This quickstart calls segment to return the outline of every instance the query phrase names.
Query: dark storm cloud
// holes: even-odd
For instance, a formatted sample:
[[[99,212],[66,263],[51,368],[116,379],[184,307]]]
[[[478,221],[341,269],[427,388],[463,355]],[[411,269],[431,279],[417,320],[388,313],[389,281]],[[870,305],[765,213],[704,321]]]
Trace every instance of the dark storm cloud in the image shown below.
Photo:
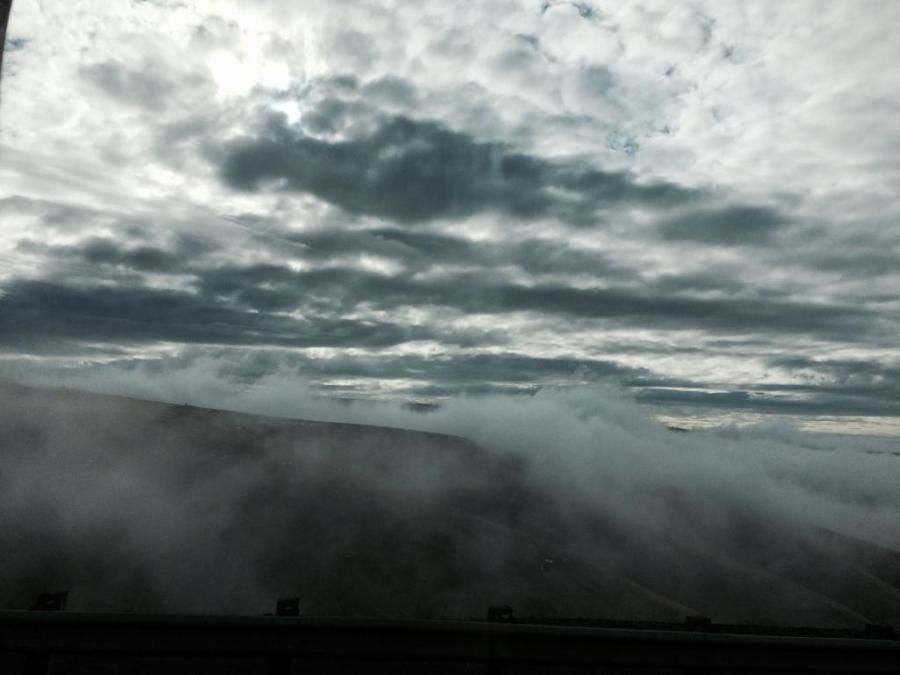
[[[778,295],[711,299],[709,289],[737,294],[741,285],[724,286],[721,274],[665,277],[652,284],[641,282],[638,272],[623,268],[601,252],[581,251],[562,241],[546,239],[476,242],[436,232],[385,227],[362,230],[323,229],[285,234],[296,253],[314,263],[332,261],[330,266],[299,271],[279,264],[238,265],[215,263],[213,243],[186,236],[170,238],[164,247],[144,244],[146,229],[136,228],[132,239],[88,238],[70,245],[49,245],[31,239],[20,242],[19,248],[52,260],[62,275],[57,283],[16,282],[6,285],[0,304],[0,342],[6,352],[98,357],[96,349],[72,348],[78,341],[131,344],[160,341],[188,343],[219,362],[217,376],[236,383],[252,383],[265,376],[292,372],[326,391],[351,396],[357,384],[331,386],[334,381],[360,379],[376,384],[402,380],[404,395],[426,397],[460,394],[525,393],[597,379],[612,380],[638,390],[641,403],[791,414],[896,415],[898,373],[871,363],[772,359],[769,365],[794,371],[814,370],[823,377],[807,385],[748,385],[738,390],[712,394],[687,382],[597,359],[541,358],[524,354],[443,354],[431,358],[409,355],[343,356],[326,360],[254,350],[248,359],[235,350],[219,360],[215,345],[381,349],[423,338],[474,349],[506,341],[491,331],[464,333],[441,328],[442,317],[471,313],[496,314],[526,311],[548,323],[601,319],[618,326],[703,331],[711,338],[717,334],[817,335],[851,342],[871,334],[878,320],[861,306],[803,304]],[[561,283],[516,284],[505,280],[504,268],[512,266],[534,274],[593,274],[605,287],[577,288]],[[339,317],[375,309],[390,312],[410,307],[429,310],[421,327],[405,327],[381,321],[343,320]],[[65,268],[79,266],[108,270],[117,287],[77,288],[63,281]],[[163,291],[142,287],[139,276],[123,277],[122,271],[175,273],[194,279],[184,291]],[[404,276],[386,276],[354,268],[353,257],[364,254],[381,256],[401,263],[413,272]],[[437,277],[415,275],[440,264],[468,270]],[[732,354],[735,342],[709,339],[692,351],[725,348]],[[738,349],[766,350],[768,342],[740,337]],[[640,345],[618,345],[618,353],[639,353]],[[290,318],[284,312],[296,312],[304,319]]]
[[[757,206],[734,206],[712,210],[703,210],[693,211],[664,222],[661,226],[662,237],[671,240],[685,240],[720,245],[763,244],[786,222],[784,216],[773,208]]]
[[[505,341],[494,330],[462,334],[441,329],[445,318],[462,315],[525,312],[552,325],[563,319],[651,329],[705,331],[710,338],[719,335],[811,335],[854,343],[878,335],[888,321],[859,305],[808,303],[791,299],[788,293],[748,289],[724,274],[669,276],[651,282],[601,251],[581,250],[558,238],[476,242],[431,231],[383,227],[363,230],[320,229],[295,233],[275,232],[266,246],[292,245],[291,253],[312,263],[314,267],[298,271],[282,264],[235,265],[217,261],[214,245],[197,237],[179,236],[159,245],[147,239],[146,224],[134,225],[132,238],[89,238],[69,245],[52,245],[28,239],[18,247],[53,260],[54,276],[44,285],[21,281],[8,284],[0,305],[5,313],[2,332],[7,343],[31,334],[83,339],[262,345],[327,346],[395,345],[410,340],[429,339],[472,346]],[[389,323],[341,320],[347,316],[378,311],[389,313],[406,308],[427,309],[422,326],[405,329]],[[403,264],[407,274],[390,276],[358,269],[355,258],[364,255],[380,256]],[[138,273],[174,273],[189,280],[185,289],[164,291],[146,288]],[[109,285],[84,288],[83,271],[89,269],[105,278]],[[559,280],[540,282],[537,275],[578,276],[583,282],[577,286]],[[511,282],[513,268],[530,274],[532,283]],[[261,244],[267,241],[266,229],[250,225]],[[434,265],[446,265],[449,270],[435,276]],[[584,277],[597,280],[592,288],[583,286]],[[71,268],[79,282],[65,281]],[[285,315],[298,312],[303,321]]]
[[[701,271],[673,274],[662,274],[644,282],[646,290],[666,295],[671,294],[687,295],[694,294],[719,297],[726,296],[736,302],[744,298],[754,298],[770,300],[789,300],[793,289],[783,282],[776,286],[747,283],[734,275],[735,269],[733,262],[730,266],[722,263],[710,263]]]
[[[129,272],[186,275],[195,267],[207,263],[210,255],[220,250],[220,245],[209,236],[180,233],[168,234],[163,241],[155,241],[158,227],[153,223],[135,219],[109,219],[109,228],[116,232],[116,237],[90,236],[69,244],[55,244],[29,237],[19,240],[15,246],[16,250],[51,263],[52,273],[45,277],[44,281],[60,281],[73,272],[80,276],[88,272],[90,277],[114,282],[117,286],[126,283],[122,273]]]
[[[833,245],[822,251],[807,253],[799,258],[798,262],[814,269],[850,275],[856,278],[865,278],[897,273],[898,267],[898,260],[900,260],[900,247],[896,247],[892,242],[881,241],[874,239],[862,242],[840,242],[838,246]]]
[[[578,162],[555,162],[513,151],[503,144],[479,142],[464,133],[451,130],[435,122],[415,120],[397,116],[380,119],[373,131],[362,136],[330,142],[313,137],[287,125],[285,116],[270,115],[258,136],[235,141],[225,146],[219,173],[226,185],[239,190],[256,191],[272,187],[281,190],[311,193],[350,212],[384,217],[400,223],[417,223],[443,218],[461,218],[489,210],[524,219],[552,217],[574,225],[593,225],[600,210],[629,203],[659,208],[680,204],[700,197],[698,193],[670,183],[640,184],[628,173],[602,171]]]
[[[83,251],[84,256],[87,261],[96,264],[118,264],[127,265],[138,269],[169,270],[177,269],[180,261],[177,256],[156,247],[142,246],[123,251],[108,240],[98,239],[87,244]]]
[[[864,330],[871,317],[865,312],[853,307],[837,305],[819,305],[751,299],[713,299],[658,295],[648,295],[627,289],[581,289],[562,286],[545,285],[535,287],[513,286],[497,289],[497,296],[507,308],[562,314],[590,318],[618,318],[631,320],[645,327],[660,327],[709,330],[715,332],[811,333],[851,339],[855,332]]]
[[[360,321],[328,317],[311,317],[297,318],[251,311],[217,299],[192,293],[137,287],[100,287],[78,288],[49,282],[17,281],[5,285],[0,302],[0,344],[15,346],[25,345],[37,336],[45,339],[135,342],[171,341],[177,342],[244,345],[274,345],[300,347],[321,346],[355,346],[386,347],[414,340],[435,337],[430,329],[414,326],[404,326],[376,321]],[[441,334],[442,339],[453,341],[452,334]]]
[[[72,263],[79,260],[92,265],[109,265],[120,266],[142,271],[165,272],[177,272],[183,269],[186,261],[181,255],[158,247],[141,245],[132,247],[122,247],[112,239],[97,237],[78,245],[50,245],[30,239],[20,241],[16,248],[21,251],[49,256]]]
[[[468,314],[477,313],[496,314],[521,311],[552,316],[616,320],[624,324],[652,328],[704,330],[716,333],[810,334],[848,341],[857,341],[876,329],[877,317],[858,306],[751,298],[708,298],[648,293],[630,288],[580,288],[557,284],[524,285],[506,282],[475,272],[423,280],[386,276],[348,268],[329,268],[298,272],[278,265],[256,265],[245,267],[222,267],[204,272],[197,283],[203,294],[233,297],[236,301],[267,308],[285,308],[295,306],[302,300],[338,313],[351,311],[363,304],[386,310],[408,307],[446,307]]]

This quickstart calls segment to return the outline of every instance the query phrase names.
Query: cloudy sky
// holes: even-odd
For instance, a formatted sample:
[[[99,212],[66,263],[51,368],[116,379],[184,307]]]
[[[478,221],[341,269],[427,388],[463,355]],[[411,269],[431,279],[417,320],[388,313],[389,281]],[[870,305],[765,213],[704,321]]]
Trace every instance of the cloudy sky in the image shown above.
[[[431,402],[462,394],[515,393],[599,383],[625,387],[666,419],[703,420],[785,413],[830,429],[900,433],[900,132],[899,3],[889,2],[568,2],[557,0],[303,2],[16,0],[10,19],[0,97],[0,376],[100,386],[125,381],[206,382],[251,390],[276,380],[343,396]]]

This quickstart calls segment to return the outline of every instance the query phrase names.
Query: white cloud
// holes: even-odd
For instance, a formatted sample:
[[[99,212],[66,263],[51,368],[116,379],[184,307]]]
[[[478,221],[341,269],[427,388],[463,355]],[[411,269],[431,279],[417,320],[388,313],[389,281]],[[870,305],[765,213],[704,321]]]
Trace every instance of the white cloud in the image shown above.
[[[237,194],[219,180],[218,166],[226,142],[255,133],[263,112],[285,113],[289,127],[306,126],[315,137],[330,142],[366,137],[382,117],[397,114],[441,124],[478,142],[508,143],[510,150],[551,161],[577,161],[603,171],[628,170],[639,184],[661,179],[699,189],[712,207],[742,202],[780,211],[791,224],[751,251],[710,242],[659,240],[657,226],[667,214],[639,205],[610,208],[596,215],[599,227],[573,232],[551,217],[524,222],[491,212],[433,222],[428,231],[486,245],[516,238],[561,242],[584,253],[601,253],[636,275],[617,278],[608,268],[546,269],[509,262],[484,269],[468,260],[440,262],[431,272],[470,269],[521,285],[554,284],[578,289],[619,287],[653,296],[678,281],[674,297],[731,299],[735,303],[770,299],[867,307],[877,316],[870,343],[845,344],[829,336],[769,338],[764,348],[718,352],[704,331],[645,329],[657,345],[699,344],[707,350],[693,357],[620,351],[609,357],[668,376],[732,386],[763,383],[766,356],[792,350],[837,358],[846,352],[891,366],[898,356],[887,348],[898,314],[893,295],[898,279],[888,264],[857,273],[876,252],[886,261],[900,249],[894,188],[900,169],[900,134],[893,103],[900,86],[899,47],[890,32],[899,17],[896,5],[875,1],[819,3],[627,2],[588,8],[589,4],[497,0],[459,8],[442,2],[248,3],[220,0],[180,3],[16,3],[9,36],[27,38],[24,47],[6,55],[1,122],[0,197],[22,196],[47,203],[8,217],[0,237],[5,280],[58,276],[73,282],[121,283],[123,270],[53,269],[57,262],[17,247],[24,237],[59,246],[74,246],[100,235],[137,241],[122,224],[139,220],[171,233],[155,242],[170,245],[177,236],[193,235],[219,247],[210,264],[292,264],[294,270],[325,269],[361,259],[360,252],[334,253],[316,264],[297,262],[292,235],[324,229],[355,232],[393,226],[381,216],[351,215],[311,194]],[[471,319],[505,332],[521,352],[581,357],[622,334],[639,335],[642,327],[584,320],[561,331],[543,317],[520,313]],[[468,319],[426,307],[354,309],[354,316],[384,319],[390,310],[434,325],[459,326]],[[410,273],[409,263],[366,252],[365,265],[395,279]],[[313,133],[310,119],[330,100],[339,102],[325,118],[337,129]],[[66,207],[78,228],[62,234],[51,220]],[[197,271],[184,269],[181,277],[140,277],[172,289]]]

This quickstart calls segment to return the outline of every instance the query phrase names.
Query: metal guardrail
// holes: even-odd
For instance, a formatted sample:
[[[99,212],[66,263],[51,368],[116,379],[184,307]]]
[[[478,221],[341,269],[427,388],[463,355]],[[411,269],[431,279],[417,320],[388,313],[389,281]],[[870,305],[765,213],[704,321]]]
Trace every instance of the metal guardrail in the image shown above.
[[[586,668],[595,672],[688,673],[771,673],[900,673],[900,640],[893,640],[716,634],[700,631],[646,630],[453,621],[334,619],[264,617],[153,616],[0,611],[0,654],[19,654],[22,674],[53,673],[54,658],[101,657],[122,664],[133,658],[256,659],[265,666],[262,672],[284,675],[300,664],[332,663],[405,664],[405,672],[418,672],[413,664],[474,664],[476,672],[516,673],[527,667],[558,668],[574,673]]]

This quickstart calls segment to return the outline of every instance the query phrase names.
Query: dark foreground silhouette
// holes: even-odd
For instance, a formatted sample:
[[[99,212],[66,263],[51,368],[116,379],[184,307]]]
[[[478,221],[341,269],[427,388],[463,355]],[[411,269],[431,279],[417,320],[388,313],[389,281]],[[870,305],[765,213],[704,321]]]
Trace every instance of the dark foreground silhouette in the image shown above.
[[[594,628],[503,623],[360,619],[337,619],[83,614],[23,612],[0,612],[0,668],[11,675],[63,673],[67,675],[185,673],[284,675],[291,673],[368,673],[381,672],[438,675],[489,673],[519,674],[640,675],[703,673],[754,675],[764,673],[895,673],[900,653],[900,641],[861,635],[770,635],[697,629],[674,631],[667,627]]]

